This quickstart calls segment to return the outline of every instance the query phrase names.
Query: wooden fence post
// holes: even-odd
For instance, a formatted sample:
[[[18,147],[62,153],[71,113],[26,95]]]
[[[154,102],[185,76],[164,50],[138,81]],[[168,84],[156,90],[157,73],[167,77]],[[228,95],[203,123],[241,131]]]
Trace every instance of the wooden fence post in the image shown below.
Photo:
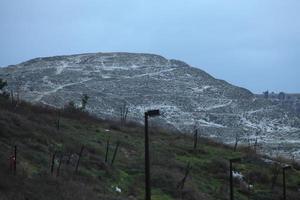
[[[78,171],[79,164],[82,154],[82,153],[84,149],[84,145],[82,145],[79,155],[76,166],[75,171],[76,174]]]
[[[109,142],[109,138],[107,141],[106,150],[105,158],[105,162],[106,164],[108,160],[109,148],[110,143]]]
[[[56,126],[58,132],[60,129],[60,122],[61,114],[59,109],[57,112],[57,115]]]
[[[112,166],[115,160],[119,146],[120,142],[118,141],[115,149],[111,163],[111,167]]]
[[[17,147],[15,144],[14,151],[13,165],[14,167],[14,175],[16,175],[17,167]]]
[[[198,149],[197,148],[198,140],[198,132],[196,128],[194,136],[194,150]]]
[[[55,151],[52,156],[51,165],[51,169],[50,167],[51,176],[53,174],[55,161],[56,153],[56,151]]]

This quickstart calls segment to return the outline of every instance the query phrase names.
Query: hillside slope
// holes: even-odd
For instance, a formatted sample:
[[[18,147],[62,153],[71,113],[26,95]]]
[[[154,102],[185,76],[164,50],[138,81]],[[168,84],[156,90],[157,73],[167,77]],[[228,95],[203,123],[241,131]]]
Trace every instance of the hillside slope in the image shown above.
[[[157,122],[172,127],[182,132],[187,132],[196,127],[200,129],[202,134],[218,138],[224,142],[232,143],[237,133],[243,142],[258,139],[268,153],[277,148],[290,153],[294,152],[300,159],[300,154],[297,150],[300,145],[299,135],[300,131],[300,119],[296,114],[285,109],[274,105],[269,101],[257,98],[246,89],[234,86],[224,81],[216,79],[200,69],[192,67],[181,61],[175,60],[169,60],[158,55],[148,54],[118,53],[92,53],[76,55],[38,58],[19,64],[0,69],[0,77],[8,81],[9,89],[27,101],[62,107],[70,101],[80,104],[80,97],[85,93],[90,97],[87,109],[90,113],[93,113],[100,117],[113,118],[119,118],[121,108],[125,103],[129,110],[128,118],[140,122],[145,110],[152,108],[159,108],[164,116]]]
[[[0,98],[0,199],[7,200],[46,200],[50,199],[65,200],[87,199],[124,200],[144,199],[144,168],[143,145],[144,138],[143,128],[133,123],[122,126],[117,122],[100,120],[80,111],[72,110],[58,110],[31,105],[24,102],[16,106],[10,102]],[[198,148],[194,149],[193,138],[187,135],[166,132],[154,127],[150,122],[151,148],[152,196],[152,200],[163,200],[182,199],[191,200],[208,199],[215,200],[228,198],[228,158],[244,157],[243,162],[234,165],[235,171],[242,173],[245,178],[241,180],[235,179],[235,195],[239,200],[253,199],[257,200],[280,199],[281,193],[281,174],[279,169],[273,190],[271,190],[272,177],[278,166],[269,162],[265,162],[263,157],[255,155],[252,150],[246,150],[234,152],[231,147],[215,143],[203,138],[199,138]],[[300,177],[299,171],[294,169],[287,172],[288,198],[295,200],[299,199]],[[9,169],[9,159],[15,145],[17,146],[17,173],[15,177]],[[74,172],[82,144],[85,147],[79,164],[78,173]],[[188,163],[191,167],[185,183],[182,188],[178,187],[185,176]],[[116,155],[115,162],[111,165],[114,150],[118,141],[120,145]],[[53,175],[50,174],[52,155],[56,152]],[[108,139],[110,146],[107,162],[105,160],[107,141]],[[62,161],[58,178],[56,173],[61,159]],[[59,115],[60,125],[59,131],[56,125]],[[246,189],[248,183],[252,185],[250,190]],[[296,168],[300,166],[293,164]]]

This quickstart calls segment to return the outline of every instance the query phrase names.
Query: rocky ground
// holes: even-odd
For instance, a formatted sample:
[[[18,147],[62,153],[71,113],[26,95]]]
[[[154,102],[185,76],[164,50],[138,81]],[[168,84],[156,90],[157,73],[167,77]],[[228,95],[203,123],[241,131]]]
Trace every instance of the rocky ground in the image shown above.
[[[278,149],[282,150],[289,154],[293,154],[300,158],[298,147],[300,124],[299,114],[283,106],[279,106],[269,99],[265,99],[253,94],[246,89],[234,86],[222,80],[216,79],[198,68],[192,67],[181,61],[167,59],[157,55],[149,54],[115,53],[93,53],[87,54],[38,58],[16,65],[0,68],[0,77],[8,80],[8,90],[12,91],[14,95],[33,103],[50,105],[58,107],[63,107],[71,101],[80,106],[82,94],[86,94],[90,97],[87,107],[88,111],[100,117],[120,119],[120,111],[124,105],[129,109],[128,119],[140,122],[145,111],[152,108],[161,109],[162,117],[156,122],[180,132],[188,132],[193,133],[194,129],[199,129],[204,136],[217,138],[227,143],[234,143],[237,136],[241,141],[258,140],[263,147],[263,151],[268,151],[272,152]]]

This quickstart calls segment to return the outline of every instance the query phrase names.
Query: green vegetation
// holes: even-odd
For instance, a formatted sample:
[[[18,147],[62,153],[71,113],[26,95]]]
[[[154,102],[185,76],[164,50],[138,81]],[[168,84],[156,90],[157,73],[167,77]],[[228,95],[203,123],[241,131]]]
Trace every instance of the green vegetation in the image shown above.
[[[33,200],[55,199],[59,200],[100,199],[111,200],[116,199],[144,199],[144,136],[143,127],[133,123],[121,124],[111,121],[100,120],[80,110],[60,110],[60,130],[56,129],[57,110],[48,107],[34,106],[25,102],[19,103],[17,107],[10,101],[0,96],[0,199]],[[245,181],[254,186],[250,191],[244,182],[235,180],[235,198],[242,200],[247,199],[264,200],[281,198],[282,178],[281,171],[279,172],[272,190],[271,185],[276,169],[276,165],[263,162],[261,156],[246,148],[241,148],[234,152],[233,148],[204,138],[199,138],[198,148],[194,150],[193,136],[173,133],[153,127],[150,128],[151,150],[152,200],[187,199],[185,200],[228,199],[229,193],[228,175],[230,158],[243,157],[243,163],[234,163],[234,168],[245,176]],[[288,199],[299,199],[300,180],[299,167],[296,163],[290,163],[295,167],[287,172],[287,187]],[[12,154],[14,145],[18,146],[17,167],[17,175],[15,176],[10,172],[8,159]],[[55,152],[63,157],[59,177],[56,176],[60,156],[56,156],[53,176],[50,173],[51,155]],[[188,162],[192,167],[182,190],[178,189],[178,185],[184,177]],[[79,151],[83,144],[84,148],[77,175],[74,173]],[[113,166],[109,165],[118,141],[120,146]],[[105,164],[106,143],[110,139],[109,158]]]

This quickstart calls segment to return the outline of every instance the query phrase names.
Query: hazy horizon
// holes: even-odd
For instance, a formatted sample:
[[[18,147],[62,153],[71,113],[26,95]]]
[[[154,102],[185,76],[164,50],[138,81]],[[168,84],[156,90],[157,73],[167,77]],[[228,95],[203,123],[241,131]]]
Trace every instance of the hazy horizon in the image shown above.
[[[251,1],[216,0],[192,1],[167,0],[163,2],[156,0],[149,1],[129,0],[124,2],[108,0],[97,1],[93,0],[63,1],[54,0],[50,1],[28,0],[21,1],[13,0],[1,0],[0,5],[1,38],[0,63],[1,67],[18,63],[38,57],[100,52],[118,52],[151,53],[161,55],[169,59],[176,59],[181,60],[194,67],[198,67],[216,78],[224,80],[232,84],[249,89],[256,94],[267,90],[276,92],[299,93],[300,83],[299,79],[300,69],[300,29],[299,16],[300,2],[296,0],[279,1],[281,0]]]

